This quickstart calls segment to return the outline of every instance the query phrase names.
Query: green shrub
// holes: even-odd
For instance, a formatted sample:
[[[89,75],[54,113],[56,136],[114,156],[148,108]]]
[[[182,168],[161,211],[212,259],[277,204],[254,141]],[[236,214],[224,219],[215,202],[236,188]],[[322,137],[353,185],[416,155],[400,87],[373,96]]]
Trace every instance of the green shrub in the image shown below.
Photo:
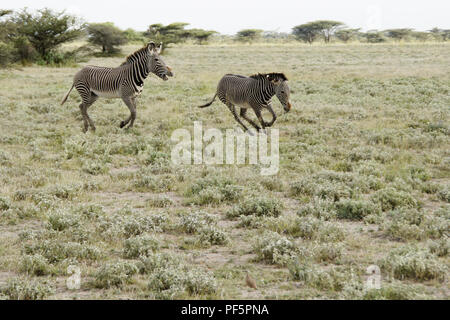
[[[48,220],[47,227],[50,229],[58,231],[62,231],[66,229],[71,228],[78,227],[80,224],[79,217],[75,215],[59,211],[55,211],[57,212],[53,212],[48,215]]]
[[[142,256],[146,256],[159,249],[160,245],[158,240],[154,236],[146,235],[142,235],[140,236],[132,237],[125,240],[124,245],[123,253],[124,257],[129,259],[136,258]]]
[[[54,293],[54,288],[46,281],[39,281],[28,279],[23,279],[15,278],[7,281],[6,285],[0,289],[0,292],[11,300],[41,300],[50,295]]]
[[[180,220],[178,224],[178,229],[183,232],[191,234],[197,234],[203,229],[212,224],[216,224],[216,220],[214,216],[205,212],[201,211],[197,211],[195,212],[182,214]]]
[[[322,242],[333,242],[342,241],[345,237],[345,233],[343,229],[337,225],[331,222],[327,222],[313,217],[308,216],[306,217],[300,217],[296,219],[293,222],[290,227],[289,234],[308,240],[316,240]]]
[[[314,258],[317,262],[334,262],[340,259],[342,255],[343,249],[342,245],[330,243],[322,244],[318,244],[314,245],[311,250]]]
[[[430,241],[429,246],[428,246],[431,253],[435,254],[439,257],[447,257],[448,254],[450,250],[450,243],[448,237],[445,237],[435,241]]]
[[[336,216],[336,211],[335,207],[331,201],[322,199],[315,197],[313,201],[301,206],[297,212],[297,215],[301,217],[309,216],[313,216],[320,219],[325,220],[333,220]]]
[[[11,206],[10,202],[7,198],[1,197],[0,198],[0,211],[5,211],[11,208]]]
[[[341,219],[358,220],[362,220],[366,216],[372,214],[377,214],[381,213],[380,208],[371,202],[363,200],[342,199],[336,203],[336,208],[337,218]]]
[[[420,206],[416,199],[409,194],[403,191],[399,191],[391,187],[383,189],[376,192],[370,199],[375,203],[379,203],[383,211],[393,210],[399,207],[407,207],[412,208]]]
[[[215,279],[211,273],[197,269],[189,268],[184,265],[172,265],[167,267],[154,269],[149,278],[148,288],[153,291],[156,291],[156,297],[162,299],[172,299],[180,297],[186,292],[190,295],[210,295],[216,293],[217,289],[217,284]]]
[[[210,204],[217,204],[231,202],[235,202],[240,196],[243,189],[242,187],[236,185],[230,180],[226,178],[218,177],[213,177],[207,176],[199,179],[195,182],[191,184],[186,193],[187,196],[191,197],[190,203],[201,205]]]
[[[386,272],[390,272],[394,278],[402,280],[403,279],[413,279],[421,281],[436,279],[443,281],[445,279],[447,271],[446,267],[437,260],[434,255],[429,252],[429,251],[409,246],[405,246],[391,251],[384,259],[380,260],[379,264]]]
[[[275,232],[266,232],[258,238],[254,246],[254,250],[257,255],[257,260],[266,262],[272,264],[286,265],[295,255],[298,251],[296,247],[293,242],[289,240],[285,237]]]
[[[450,184],[446,184],[438,193],[438,198],[443,201],[450,203]]]
[[[166,196],[157,196],[147,200],[147,204],[152,207],[163,208],[170,207],[174,205],[174,201],[170,198]]]
[[[131,283],[132,278],[137,272],[138,274],[138,269],[135,264],[127,261],[118,261],[116,262],[111,262],[103,265],[94,275],[94,279],[93,283],[95,287],[99,288],[122,287],[123,285]]]
[[[213,226],[209,226],[202,229],[201,230],[199,234],[199,238],[198,240],[201,245],[207,245],[205,246],[216,245],[222,245],[228,243],[229,239],[228,235],[223,231]]]
[[[265,217],[270,216],[274,217],[278,217],[282,213],[283,205],[281,201],[277,199],[264,197],[259,197],[257,198],[247,198],[242,201],[231,210],[227,214],[228,217],[238,217],[243,215],[246,216],[251,215],[260,217],[264,216]]]
[[[24,253],[30,255],[39,254],[46,258],[50,264],[57,263],[65,259],[72,258],[80,260],[98,260],[102,256],[102,252],[96,247],[78,243],[72,242],[62,242],[58,240],[43,240],[36,243],[26,244],[24,246]]]
[[[308,286],[322,290],[333,291],[341,291],[348,280],[348,276],[333,269],[328,271],[322,271],[310,264],[305,262],[301,262],[295,259],[289,263],[288,268],[291,275],[294,280],[301,281],[305,283]]]
[[[20,265],[20,271],[28,274],[31,275],[41,276],[46,275],[51,273],[51,267],[48,262],[46,258],[39,254],[36,254],[32,255],[27,255],[23,256]]]

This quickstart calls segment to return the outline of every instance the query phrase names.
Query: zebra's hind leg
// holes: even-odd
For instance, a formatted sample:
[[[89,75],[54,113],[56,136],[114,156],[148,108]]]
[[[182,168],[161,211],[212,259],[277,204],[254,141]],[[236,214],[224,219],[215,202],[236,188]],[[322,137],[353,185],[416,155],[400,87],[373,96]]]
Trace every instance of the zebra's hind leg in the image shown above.
[[[249,131],[248,130],[248,129],[243,123],[239,117],[236,112],[235,106],[233,104],[229,103],[227,103],[227,107],[229,108],[233,115],[236,121],[243,127],[245,132]]]
[[[136,118],[136,113],[135,98],[133,97],[125,97],[127,98],[122,98],[122,99],[129,109],[130,111],[130,116],[125,120],[120,122],[120,128],[122,128],[128,124],[129,123],[130,123],[128,127],[128,128],[132,128],[135,120]]]
[[[98,98],[99,97],[95,94],[91,92],[91,94],[88,101],[87,102],[83,102],[84,108],[84,112],[87,119],[91,128],[95,133],[96,129],[95,125],[93,121],[89,116],[87,112],[87,110]],[[82,111],[83,113],[83,110]]]
[[[88,131],[89,125],[94,132],[96,129],[95,125],[91,118],[89,116],[87,112],[88,107],[90,106],[97,100],[98,96],[93,93],[88,97],[84,97],[82,98],[83,102],[79,105],[83,118],[84,125],[84,129],[83,132],[85,133]]]
[[[246,113],[247,111],[247,109],[245,108],[241,108],[240,111],[240,116],[244,118],[247,121],[258,131],[261,129],[252,119],[248,117]]]
[[[89,126],[87,118],[87,111],[83,102],[79,106],[80,110],[82,114],[84,125],[83,133],[84,132],[85,134],[88,130]]]

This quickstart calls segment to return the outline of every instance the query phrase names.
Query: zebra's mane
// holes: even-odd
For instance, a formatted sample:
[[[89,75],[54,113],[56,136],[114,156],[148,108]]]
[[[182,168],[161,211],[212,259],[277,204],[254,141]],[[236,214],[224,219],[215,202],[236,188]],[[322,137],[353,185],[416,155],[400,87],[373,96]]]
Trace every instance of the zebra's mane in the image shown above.
[[[127,56],[126,60],[120,65],[124,65],[132,62],[141,55],[144,51],[148,50],[149,43],[143,47],[139,49],[133,53]]]
[[[268,75],[269,77],[270,78],[279,78],[283,80],[284,81],[288,80],[284,73],[271,73],[263,74],[259,73],[257,74],[251,75],[250,78],[257,79],[257,80],[260,79],[267,78]]]

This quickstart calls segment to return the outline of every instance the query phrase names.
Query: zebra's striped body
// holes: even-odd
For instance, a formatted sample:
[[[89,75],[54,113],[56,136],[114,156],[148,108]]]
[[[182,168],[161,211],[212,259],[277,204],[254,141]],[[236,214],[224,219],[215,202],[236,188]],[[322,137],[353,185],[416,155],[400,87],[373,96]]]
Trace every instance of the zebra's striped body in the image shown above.
[[[215,96],[210,102],[199,107],[203,108],[210,106],[214,101],[217,96],[230,110],[238,123],[247,131],[247,127],[241,121],[236,112],[235,106],[240,106],[240,116],[246,120],[254,127],[258,130],[262,129],[257,124],[246,115],[247,109],[252,107],[263,129],[272,126],[276,119],[276,116],[271,105],[271,98],[276,94],[287,113],[291,107],[289,100],[289,88],[287,84],[287,78],[282,73],[271,73],[269,74],[259,74],[248,77],[239,75],[229,74],[225,75],[219,82]],[[272,115],[272,120],[268,123],[263,120],[261,113],[263,108],[267,109]]]
[[[131,128],[136,117],[136,107],[135,98],[142,92],[144,81],[150,73],[154,73],[162,79],[166,81],[168,77],[173,75],[170,67],[167,67],[159,55],[162,43],[158,49],[152,41],[149,44],[127,57],[126,61],[118,67],[113,68],[94,66],[87,66],[78,72],[74,77],[73,85],[64,98],[61,104],[65,102],[73,87],[77,89],[82,99],[80,107],[83,117],[85,133],[90,125],[92,130],[95,130],[95,125],[87,113],[88,107],[94,103],[99,97],[114,98],[121,98],[130,110],[130,117],[126,120],[121,122],[120,127],[124,127],[128,123]]]

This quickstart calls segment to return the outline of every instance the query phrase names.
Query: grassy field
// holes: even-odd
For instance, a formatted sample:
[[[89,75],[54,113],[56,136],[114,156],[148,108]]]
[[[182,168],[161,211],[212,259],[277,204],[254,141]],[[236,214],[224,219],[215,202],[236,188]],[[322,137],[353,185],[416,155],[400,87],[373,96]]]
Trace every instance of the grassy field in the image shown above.
[[[154,76],[147,79],[139,105],[134,129],[126,131],[119,128],[119,122],[130,114],[121,100],[99,100],[88,110],[97,127],[97,132],[82,134],[82,120],[78,105],[80,100],[74,89],[64,107],[59,104],[78,68],[31,67],[0,71],[0,287],[0,298],[9,299],[130,299],[208,298],[223,299],[448,299],[450,196],[450,44],[356,45],[307,46],[303,45],[181,46],[170,49],[164,59],[174,70],[176,76],[165,83]],[[173,165],[170,159],[172,131],[179,128],[192,129],[194,121],[203,121],[203,127],[226,129],[238,126],[229,112],[219,101],[206,109],[195,108],[213,96],[217,82],[224,73],[252,74],[258,72],[285,72],[290,81],[292,111],[285,115],[277,99],[272,101],[279,118],[273,127],[280,131],[280,172],[273,176],[261,176],[258,165]],[[381,289],[366,289],[367,269],[372,264],[381,268]],[[69,265],[79,266],[81,273],[81,289],[69,290],[66,285]],[[117,67],[124,58],[93,58],[87,64]],[[246,270],[257,280],[258,290],[245,286]],[[123,50],[128,54],[138,47],[127,46]]]

